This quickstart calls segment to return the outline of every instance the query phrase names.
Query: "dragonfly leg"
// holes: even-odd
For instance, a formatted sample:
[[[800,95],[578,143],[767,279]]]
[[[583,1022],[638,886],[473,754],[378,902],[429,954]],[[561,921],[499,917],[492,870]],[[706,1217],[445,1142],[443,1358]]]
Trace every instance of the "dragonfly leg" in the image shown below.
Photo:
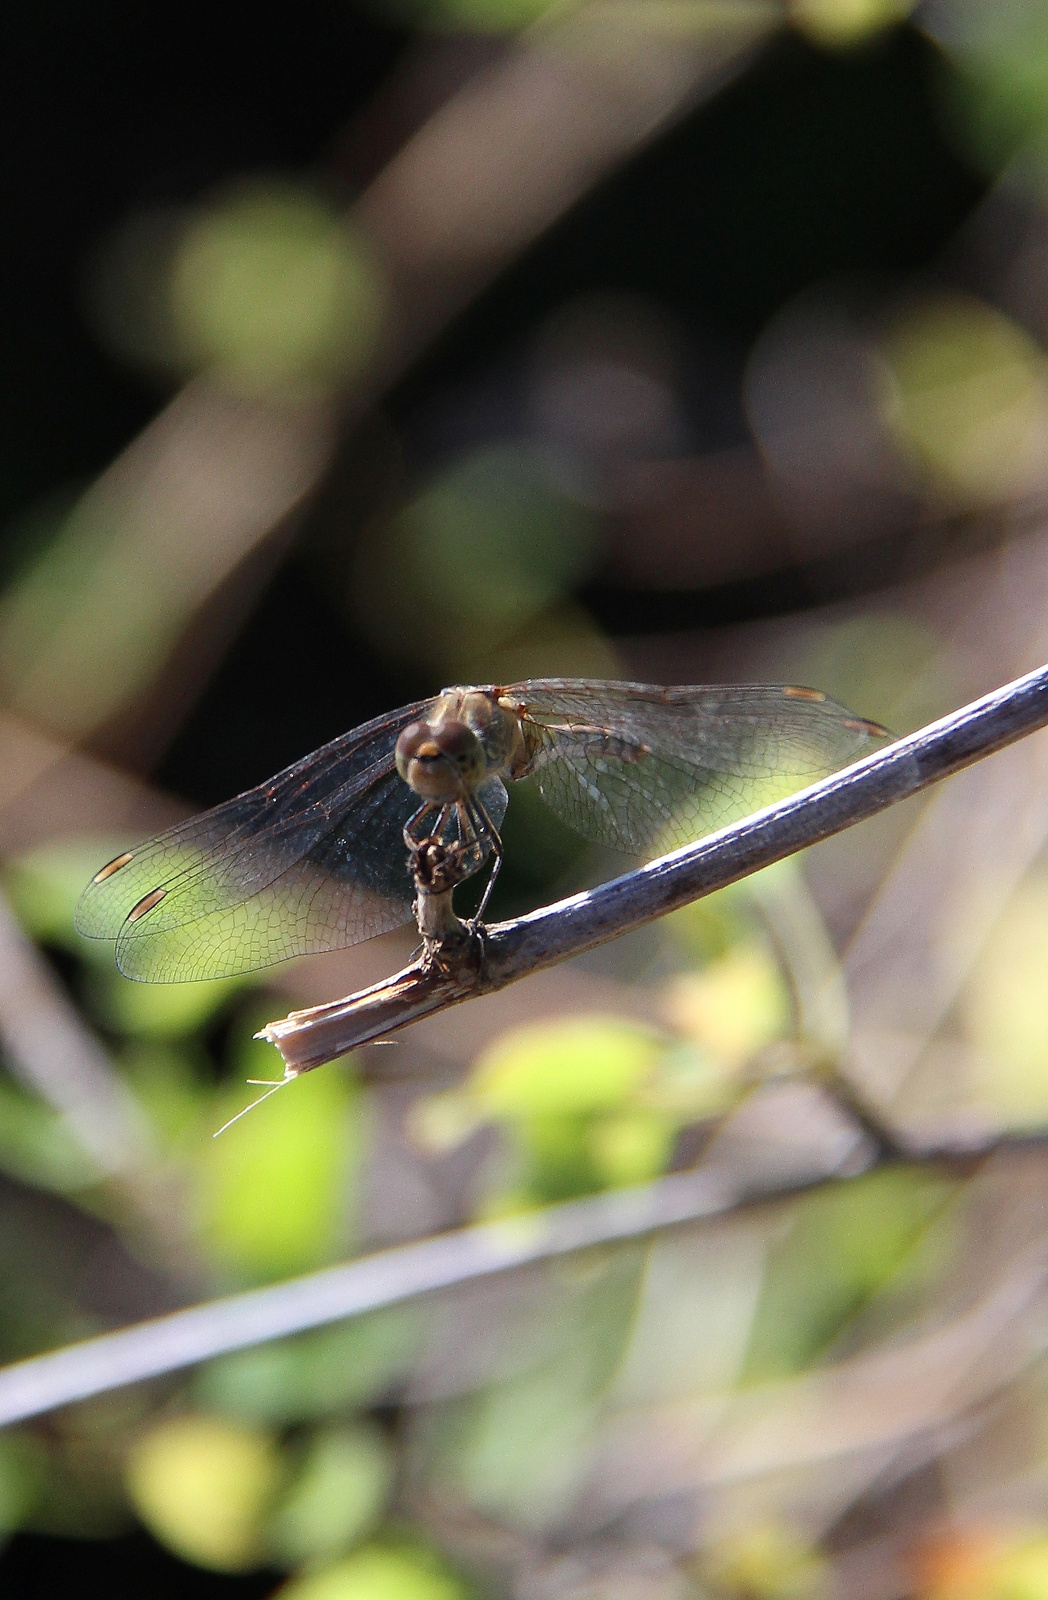
[[[477,909],[469,924],[473,931],[477,931],[482,921],[483,915],[502,864],[503,850],[501,839],[498,832],[481,802],[474,796],[465,803],[472,813],[470,818],[478,838],[486,838],[490,843],[493,860],[492,870],[484,889]]]
[[[409,819],[402,830],[405,845],[413,857],[425,837],[439,837],[445,824],[451,807],[447,804],[440,806],[434,802],[425,802]],[[439,810],[436,827],[420,837],[418,830],[422,822]]]

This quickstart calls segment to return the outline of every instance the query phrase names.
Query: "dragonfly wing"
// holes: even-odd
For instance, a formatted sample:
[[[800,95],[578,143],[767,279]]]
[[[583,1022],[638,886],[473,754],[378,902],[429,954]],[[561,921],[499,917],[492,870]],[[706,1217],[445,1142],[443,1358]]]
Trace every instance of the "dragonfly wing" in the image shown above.
[[[411,893],[401,829],[419,803],[395,773],[393,751],[398,731],[430,703],[422,701],[346,734],[257,788],[175,828],[110,863],[88,886],[77,909],[77,927],[88,936],[118,939],[118,963],[131,976],[173,980],[239,973],[296,954],[349,945],[408,919]]]
[[[182,981],[227,976],[257,969],[294,956],[321,953],[357,943],[411,920],[413,889],[401,830],[419,802],[394,771],[369,783],[366,808],[356,806],[264,886],[234,903],[211,903],[196,916],[154,925],[152,910],[123,925],[116,943],[117,965],[126,976],[147,981]]]
[[[815,691],[780,685],[696,686],[679,688],[567,680],[533,680],[505,691],[503,698],[519,706],[531,767],[545,802],[582,836],[637,854],[679,846],[743,816],[868,753],[885,737],[885,731]]]
[[[394,771],[383,770],[356,783],[351,803],[331,809],[338,820],[315,838],[298,858],[278,873],[266,870],[264,886],[233,904],[213,904],[197,917],[153,923],[153,910],[123,925],[116,943],[117,964],[125,976],[148,981],[180,981],[219,977],[254,970],[294,956],[324,952],[358,943],[411,920],[414,891],[403,835],[404,825],[419,807],[419,800]],[[509,797],[497,776],[484,783],[477,793],[494,827],[500,826]],[[183,898],[194,891],[192,879],[182,891]]]

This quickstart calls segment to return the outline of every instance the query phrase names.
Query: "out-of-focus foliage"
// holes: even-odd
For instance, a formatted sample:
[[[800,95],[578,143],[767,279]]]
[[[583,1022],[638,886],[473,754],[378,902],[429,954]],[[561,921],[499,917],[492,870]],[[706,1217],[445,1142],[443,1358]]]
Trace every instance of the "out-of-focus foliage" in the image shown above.
[[[191,1561],[219,1570],[239,1571],[257,1564],[264,1550],[262,1527],[280,1483],[281,1463],[275,1441],[265,1433],[204,1416],[187,1415],[163,1421],[137,1441],[128,1457],[128,1484],[131,1500],[142,1519],[166,1544]]]
[[[501,1188],[490,1201],[496,1210],[550,1201],[608,1186],[644,1182],[664,1169],[680,1128],[725,1109],[744,1090],[738,1069],[753,1052],[781,1032],[789,1015],[775,977],[759,951],[730,953],[699,978],[678,980],[667,1002],[668,1017],[681,1028],[679,1037],[660,1036],[607,1015],[530,1025],[501,1038],[481,1056],[463,1087],[419,1102],[411,1123],[420,1142],[436,1150],[452,1148],[486,1121],[505,1128],[513,1156],[509,1189]]]
[[[1011,899],[974,969],[963,1003],[963,1031],[974,1048],[971,1068],[973,1097],[994,1114],[1004,1114],[1019,1124],[1041,1125],[1048,1113],[1048,1013],[1042,976],[1048,957],[1048,884],[1036,877]]]
[[[124,355],[146,366],[170,370],[204,371],[241,393],[289,390],[304,384],[325,385],[358,371],[374,349],[386,304],[382,277],[367,248],[332,204],[303,187],[271,181],[233,186],[194,209],[152,211],[135,216],[106,241],[98,252],[92,284],[93,314],[105,338]]]
[[[381,522],[363,542],[347,580],[354,618],[362,635],[382,654],[430,666],[452,681],[506,681],[537,674],[542,659],[545,674],[614,675],[614,655],[579,608],[565,605],[566,597],[593,566],[598,553],[592,515],[565,495],[540,456],[532,451],[497,445],[461,460],[400,512],[391,525]]]
[[[318,1266],[345,1248],[352,1209],[352,1187],[361,1139],[352,1092],[337,1071],[304,1079],[281,1118],[279,1138],[273,1139],[265,1114],[279,1114],[276,1103],[255,1110],[236,1139],[222,1135],[201,1145],[197,1159],[194,1188],[195,1225],[210,1256],[246,1278],[277,1276]],[[247,1036],[233,1052],[234,1063],[272,1069],[268,1048]],[[209,1103],[208,1112],[226,1121],[243,1109],[243,1089],[238,1085]]]
[[[900,1169],[871,1175],[837,1193],[814,1196],[796,1206],[786,1238],[770,1253],[760,1307],[754,1322],[745,1370],[749,1378],[770,1378],[802,1370],[818,1357],[858,1311],[903,1274],[921,1266],[919,1252],[952,1192],[951,1185],[933,1177]],[[937,1236],[924,1270],[944,1248]]]
[[[423,1552],[393,1547],[370,1546],[331,1566],[295,1579],[280,1591],[285,1600],[465,1600],[467,1591],[464,1585]]]
[[[134,181],[95,227],[83,298],[97,340],[150,395],[186,383],[118,463],[87,487],[81,459],[0,551],[0,798],[6,897],[29,948],[0,947],[0,1355],[10,1361],[192,1302],[308,1272],[357,1253],[485,1221],[484,1239],[538,1236],[543,1206],[616,1193],[694,1167],[712,1203],[783,1184],[791,1196],[503,1274],[246,1350],[55,1414],[0,1438],[0,1535],[106,1540],[138,1527],[212,1583],[257,1584],[291,1600],[838,1600],[1042,1600],[1048,1589],[1043,1150],[939,1161],[909,1159],[920,1138],[1040,1133],[1048,1111],[1043,772],[1026,746],[977,774],[987,789],[874,825],[691,906],[531,987],[523,1014],[492,998],[405,1033],[401,1046],[309,1073],[212,1138],[277,1071],[254,1029],[296,1000],[248,981],[138,986],[72,931],[76,894],[157,799],[138,781],[236,655],[251,715],[205,708],[164,779],[189,793],[256,767],[268,733],[287,759],[336,732],[345,706],[366,715],[449,682],[576,674],[686,682],[709,676],[809,683],[903,732],[1043,658],[1046,586],[1032,533],[1048,462],[1048,24],[1037,0],[789,0],[366,0],[359,9],[397,33],[394,65],[365,117],[330,137],[324,173],[212,180]],[[556,822],[527,783],[513,789],[494,911],[522,909],[617,869]],[[417,375],[416,323],[433,333],[529,241],[534,261],[506,275]],[[951,222],[921,230],[946,181],[933,114],[997,186],[957,171]],[[108,1163],[84,1131],[101,1084],[136,1136]],[[738,71],[742,108],[693,145],[701,98]],[[404,376],[376,426],[338,436],[380,386]],[[886,81],[884,114],[836,131]],[[588,235],[571,203],[605,176]],[[727,240],[750,205],[764,208],[734,255]],[[771,38],[751,62],[715,44]],[[770,801],[780,782],[755,773],[746,794]],[[261,601],[258,592],[292,537],[296,548]],[[823,163],[791,171],[794,138]],[[899,130],[925,117],[916,157]],[[803,114],[787,73],[805,62]]]
[[[1048,21],[1041,6],[1028,0],[1010,0],[997,7],[986,7],[977,0],[952,0],[930,8],[929,23],[963,71],[949,80],[954,95],[952,126],[965,144],[993,172],[1015,159],[1022,177],[1038,186],[1044,182],[1045,141],[1048,136]]]
[[[855,46],[900,22],[914,9],[913,0],[792,0],[791,15],[794,25],[820,45],[831,48]]]
[[[884,349],[897,389],[889,404],[889,423],[937,485],[969,502],[1004,500],[1037,490],[1046,481],[1045,453],[1048,442],[1048,360],[1040,346],[1009,318],[973,299],[957,296],[920,303],[902,315],[890,331]]]
[[[280,1560],[290,1566],[330,1557],[355,1544],[379,1517],[391,1487],[396,1463],[387,1441],[376,1428],[358,1425],[321,1431],[311,1440],[289,1492],[272,1521],[269,1536],[270,1547]]]
[[[236,1417],[279,1425],[343,1414],[381,1401],[401,1385],[418,1355],[424,1331],[424,1318],[410,1308],[370,1314],[349,1323],[221,1358],[201,1370],[194,1387],[203,1404]]]

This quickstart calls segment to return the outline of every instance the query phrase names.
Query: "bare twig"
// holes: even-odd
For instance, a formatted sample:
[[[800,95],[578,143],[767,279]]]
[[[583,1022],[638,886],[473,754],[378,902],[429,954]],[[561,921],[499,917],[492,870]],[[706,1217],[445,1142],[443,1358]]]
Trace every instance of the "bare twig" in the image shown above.
[[[719,1216],[748,1197],[724,1172],[675,1174],[640,1188],[599,1195],[502,1222],[471,1227],[391,1249],[294,1280],[206,1303],[0,1369],[0,1426],[140,1380],[161,1376],[207,1359],[515,1268],[597,1245],[645,1235],[669,1225]]]
[[[669,1227],[720,1218],[751,1204],[768,1204],[861,1175],[853,1170],[761,1178],[715,1165],[667,1176],[640,1187],[600,1194],[499,1221],[461,1229],[381,1251],[335,1267],[263,1288],[208,1302],[0,1368],[0,1426],[246,1348],[571,1253],[647,1236]],[[981,1144],[944,1142],[913,1151],[913,1161],[968,1175],[974,1165],[1002,1151],[1046,1144],[1048,1131],[990,1135]],[[870,1166],[884,1164],[877,1154]]]
[[[364,991],[268,1024],[261,1035],[279,1048],[289,1077],[308,1071],[366,1042],[461,1001],[505,987],[517,979],[607,941],[857,823],[996,752],[1048,723],[1048,669],[1046,665],[930,724],[869,758],[733,825],[617,879],[516,920],[486,928],[480,962],[467,948],[449,951],[442,960],[423,959]]]

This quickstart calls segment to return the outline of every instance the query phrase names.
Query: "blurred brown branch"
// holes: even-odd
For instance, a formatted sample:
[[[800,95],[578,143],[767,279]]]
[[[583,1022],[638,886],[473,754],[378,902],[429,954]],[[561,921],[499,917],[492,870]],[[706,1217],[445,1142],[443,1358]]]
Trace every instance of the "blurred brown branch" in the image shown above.
[[[432,954],[360,993],[271,1022],[261,1034],[279,1049],[289,1078],[334,1059],[357,1046],[459,1002],[489,992],[609,940],[862,821],[1020,739],[1048,723],[1048,665],[1037,670],[898,741],[885,750],[695,844],[594,889],[484,931],[483,941]]]

